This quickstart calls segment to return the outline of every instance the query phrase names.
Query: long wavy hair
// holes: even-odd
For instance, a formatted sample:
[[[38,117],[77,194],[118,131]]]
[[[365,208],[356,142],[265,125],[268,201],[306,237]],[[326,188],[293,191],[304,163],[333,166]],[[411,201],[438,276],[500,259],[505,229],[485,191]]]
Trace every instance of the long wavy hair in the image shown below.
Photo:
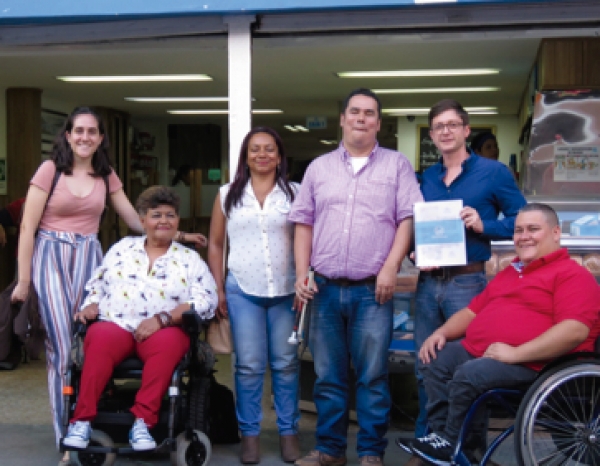
[[[250,173],[247,164],[249,145],[250,140],[254,134],[263,133],[270,135],[274,140],[278,149],[278,153],[280,157],[280,162],[279,167],[276,172],[276,184],[283,190],[290,202],[294,200],[295,195],[286,177],[288,168],[287,161],[282,140],[276,131],[268,127],[255,127],[249,131],[243,140],[238,161],[237,170],[224,203],[225,214],[228,218],[232,208],[240,204],[244,189],[250,178]]]
[[[74,156],[70,145],[67,140],[66,133],[71,133],[73,128],[75,119],[81,115],[91,115],[96,119],[98,126],[99,133],[103,136],[102,142],[98,147],[92,158],[92,167],[93,171],[92,176],[97,177],[105,177],[109,175],[111,171],[111,167],[109,153],[109,143],[103,122],[99,115],[89,107],[77,107],[70,114],[55,139],[51,155],[51,159],[55,164],[57,170],[67,175],[71,175],[74,162]]]

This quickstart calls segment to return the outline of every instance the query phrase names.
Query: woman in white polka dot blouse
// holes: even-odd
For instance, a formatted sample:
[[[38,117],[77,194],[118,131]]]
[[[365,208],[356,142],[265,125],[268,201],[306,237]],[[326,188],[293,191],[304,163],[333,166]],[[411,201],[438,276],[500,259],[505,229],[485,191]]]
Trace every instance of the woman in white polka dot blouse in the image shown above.
[[[281,138],[272,128],[258,127],[251,130],[243,140],[234,182],[221,187],[214,204],[209,235],[208,263],[217,285],[219,304],[216,312],[217,318],[230,317],[236,357],[235,376],[236,395],[236,410],[242,437],[241,463],[254,464],[260,461],[259,441],[264,373],[269,362],[282,457],[285,462],[293,462],[300,456],[297,432],[299,419],[298,396],[299,367],[296,346],[286,342],[294,327],[295,312],[292,308],[294,300],[295,270],[293,252],[293,224],[286,220],[299,185],[286,181],[287,163]],[[226,234],[229,242],[226,278],[223,264],[223,256]]]

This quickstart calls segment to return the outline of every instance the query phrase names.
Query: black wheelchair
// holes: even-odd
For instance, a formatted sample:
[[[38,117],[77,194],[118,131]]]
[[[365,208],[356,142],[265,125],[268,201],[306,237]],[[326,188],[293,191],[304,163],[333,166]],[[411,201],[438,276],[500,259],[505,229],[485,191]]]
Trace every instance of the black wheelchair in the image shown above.
[[[182,327],[190,338],[190,348],[173,373],[170,386],[161,406],[158,424],[151,430],[158,444],[154,452],[169,454],[173,466],[203,466],[209,464],[212,448],[207,435],[210,385],[215,356],[209,346],[197,338],[205,325],[195,311],[184,312]],[[128,410],[133,404],[136,390],[142,373],[143,363],[134,356],[126,359],[114,369],[111,380],[105,389],[98,405],[98,413],[92,424],[92,432],[88,448],[78,449],[65,446],[60,442],[60,451],[71,451],[71,458],[83,466],[112,466],[118,455],[129,455],[135,453],[127,442],[127,433],[135,418]],[[63,433],[65,433],[74,411],[78,396],[82,365],[81,358],[74,357],[63,392],[65,407],[63,415]],[[82,325],[75,332],[75,342],[82,342],[86,327]],[[127,446],[117,446],[114,440],[127,444]],[[110,431],[110,436],[104,431]]]
[[[489,463],[492,455],[506,439],[513,435],[515,459],[520,466],[531,466],[538,465],[551,466],[558,465],[589,466],[600,465],[600,363],[599,340],[596,340],[596,353],[576,353],[564,356],[549,364],[542,370],[530,387],[521,389],[492,389],[479,396],[471,407],[464,421],[451,463],[462,466],[472,466],[463,450],[475,413],[484,405],[503,409],[514,422],[500,432],[488,446],[479,463],[483,466]]]

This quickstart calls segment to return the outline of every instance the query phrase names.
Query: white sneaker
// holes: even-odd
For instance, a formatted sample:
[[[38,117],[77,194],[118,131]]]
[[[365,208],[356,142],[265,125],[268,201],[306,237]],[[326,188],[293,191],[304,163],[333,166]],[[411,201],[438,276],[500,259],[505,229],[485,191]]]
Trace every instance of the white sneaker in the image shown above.
[[[90,422],[86,421],[77,421],[69,425],[67,434],[63,440],[63,445],[70,447],[83,449],[87,447],[89,443],[91,434],[91,429]]]
[[[132,428],[129,433],[129,441],[132,447],[136,451],[141,451],[152,450],[156,448],[156,442],[150,434],[148,428],[143,419],[136,419]]]

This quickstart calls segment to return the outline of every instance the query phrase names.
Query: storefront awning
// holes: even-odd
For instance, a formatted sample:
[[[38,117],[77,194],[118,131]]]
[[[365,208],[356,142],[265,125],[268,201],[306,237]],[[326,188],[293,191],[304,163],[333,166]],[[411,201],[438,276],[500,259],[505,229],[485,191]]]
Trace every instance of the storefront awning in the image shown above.
[[[19,24],[73,22],[81,22],[105,20],[130,19],[146,17],[163,17],[193,15],[214,15],[276,13],[336,10],[377,9],[414,6],[430,7],[434,5],[500,4],[523,3],[523,0],[278,0],[128,0],[105,0],[101,2],[74,2],[70,0],[0,0],[0,24]],[[535,3],[549,0],[528,0],[527,3]],[[555,0],[556,4],[561,0]]]

